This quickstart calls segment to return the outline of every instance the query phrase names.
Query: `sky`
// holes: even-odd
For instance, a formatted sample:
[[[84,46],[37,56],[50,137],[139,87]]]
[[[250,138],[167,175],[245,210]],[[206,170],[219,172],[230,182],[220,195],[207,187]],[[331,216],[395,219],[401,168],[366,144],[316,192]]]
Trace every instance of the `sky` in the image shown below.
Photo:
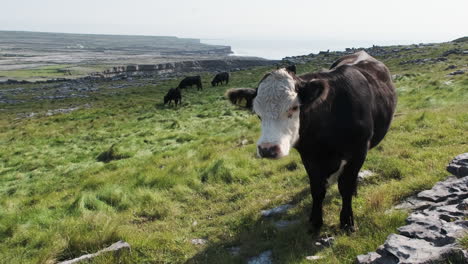
[[[341,41],[349,41],[358,40],[362,42],[405,44],[427,42],[442,42],[468,35],[468,0],[462,0],[339,0],[234,0],[230,1],[214,0],[100,0],[1,0],[2,12],[0,19],[0,30],[15,30],[53,32],[142,35],[165,35],[220,40],[258,40],[265,44],[269,42],[289,40],[302,41],[322,40]]]

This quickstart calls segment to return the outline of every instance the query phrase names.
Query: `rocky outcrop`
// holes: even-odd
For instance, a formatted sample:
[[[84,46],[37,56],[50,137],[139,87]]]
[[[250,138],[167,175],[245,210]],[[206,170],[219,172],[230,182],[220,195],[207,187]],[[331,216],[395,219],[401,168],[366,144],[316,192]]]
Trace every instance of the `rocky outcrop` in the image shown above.
[[[400,65],[411,64],[419,64],[434,63],[438,62],[447,61],[448,59],[444,57],[439,57],[437,58],[422,58],[410,60],[402,61],[399,63]]]
[[[137,65],[119,66],[108,69],[102,73],[104,76],[108,77],[120,74],[125,74],[131,76],[160,75],[175,73],[202,72],[203,71],[211,72],[230,71],[235,71],[243,69],[246,69],[258,66],[267,66],[275,64],[276,61],[257,59],[229,59],[225,60],[202,60],[175,62],[159,64],[141,65]]]
[[[447,75],[453,75],[451,76],[455,75],[458,75],[463,74],[466,72],[462,70],[459,70],[452,72]]]
[[[398,228],[399,234],[390,234],[385,243],[374,252],[358,256],[356,262],[360,264],[400,264],[447,263],[447,259],[455,263],[465,263],[468,259],[468,252],[459,246],[457,240],[467,234],[468,226],[467,218],[468,214],[468,179],[463,168],[468,168],[467,160],[468,154],[464,153],[453,160],[446,169],[462,178],[450,177],[443,181],[437,183],[432,189],[420,192],[415,197],[411,197],[395,208],[413,210],[415,211],[406,219],[407,225]]]
[[[447,167],[447,171],[458,177],[461,177],[468,176],[468,153],[464,153],[459,155],[452,160]]]

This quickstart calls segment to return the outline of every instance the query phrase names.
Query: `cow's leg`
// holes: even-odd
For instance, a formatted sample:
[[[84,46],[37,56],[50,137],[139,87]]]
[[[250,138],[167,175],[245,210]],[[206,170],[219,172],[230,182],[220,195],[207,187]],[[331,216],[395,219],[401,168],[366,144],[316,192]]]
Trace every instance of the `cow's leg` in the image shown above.
[[[340,225],[341,229],[348,231],[354,231],[354,220],[352,208],[352,197],[356,192],[357,184],[357,180],[358,174],[365,160],[367,152],[367,149],[363,149],[365,150],[355,154],[352,159],[348,161],[347,165],[346,165],[342,174],[338,180],[338,186],[342,199],[342,209],[340,213]]]
[[[323,203],[326,193],[326,176],[321,169],[312,162],[306,157],[302,157],[303,163],[308,174],[310,183],[310,188],[313,201],[311,214],[309,222],[310,220],[312,227],[315,231],[321,230],[320,229],[323,224],[323,214],[322,209]]]
[[[318,230],[322,227],[323,223],[323,201],[325,197],[326,193],[326,185],[322,178],[318,175],[309,175],[311,194],[312,194],[313,202],[312,209],[310,217],[310,221],[314,230]]]

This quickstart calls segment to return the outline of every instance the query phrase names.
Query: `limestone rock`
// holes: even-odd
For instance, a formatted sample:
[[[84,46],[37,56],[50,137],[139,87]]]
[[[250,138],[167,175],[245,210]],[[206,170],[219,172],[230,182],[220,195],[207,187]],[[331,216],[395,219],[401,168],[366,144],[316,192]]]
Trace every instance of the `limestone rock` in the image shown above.
[[[468,214],[468,177],[458,178],[449,176],[446,180],[436,183],[432,189],[421,192],[415,196],[408,198],[401,204],[396,207],[400,209],[416,210],[406,219],[407,225],[398,228],[400,235],[394,234],[389,235],[385,243],[374,252],[357,256],[356,262],[362,264],[400,264],[409,263],[413,264],[424,263],[447,263],[447,259],[453,260],[454,263],[465,263],[468,259],[468,252],[460,248],[457,240],[467,234],[468,226],[467,218]]]
[[[458,177],[463,177],[468,176],[468,153],[464,153],[457,156],[451,161],[447,167],[447,171]]]
[[[195,245],[203,245],[207,243],[208,241],[204,239],[196,238],[198,239],[191,239],[191,243]]]
[[[324,258],[321,256],[307,256],[306,259],[309,260],[313,261],[314,260],[319,260]]]
[[[287,211],[288,210],[294,206],[290,204],[285,204],[280,206],[279,206],[272,209],[266,210],[262,210],[261,213],[262,216],[267,217],[283,213]]]
[[[436,247],[432,244],[424,240],[408,238],[404,236],[395,234],[390,234],[384,245],[384,249],[391,254],[398,258],[398,264],[425,264],[442,262],[443,261],[450,257],[456,257],[463,254],[461,249],[450,247]]]
[[[272,255],[272,251],[270,250],[269,250],[262,253],[258,256],[252,258],[248,260],[247,264],[272,264],[272,258],[271,260]]]
[[[96,257],[108,252],[119,252],[123,250],[130,250],[130,245],[126,242],[122,241],[118,241],[110,246],[97,252],[93,254],[87,254],[80,257],[74,259],[61,262],[57,263],[60,264],[71,264],[78,263],[84,261],[88,261]]]
[[[291,221],[285,220],[281,220],[276,222],[275,221],[274,226],[279,229],[284,229],[289,227],[289,226],[298,224],[301,221],[295,220]]]
[[[375,175],[375,173],[369,170],[363,170],[358,173],[358,181],[362,181],[367,178],[371,177]]]

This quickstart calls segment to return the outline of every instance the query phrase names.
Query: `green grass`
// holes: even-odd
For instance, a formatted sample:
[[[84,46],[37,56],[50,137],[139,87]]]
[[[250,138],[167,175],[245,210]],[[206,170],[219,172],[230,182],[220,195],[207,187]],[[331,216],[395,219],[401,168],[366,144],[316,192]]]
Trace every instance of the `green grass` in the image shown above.
[[[0,106],[0,237],[0,263],[51,263],[72,258],[101,249],[119,240],[126,240],[132,247],[132,251],[121,256],[106,255],[93,263],[241,263],[265,250],[272,250],[275,263],[310,263],[304,257],[315,254],[326,257],[315,263],[353,263],[356,255],[375,250],[398,227],[404,224],[406,213],[389,210],[402,199],[427,188],[448,175],[444,167],[452,157],[468,150],[468,81],[466,74],[449,77],[445,68],[449,65],[466,65],[466,58],[461,55],[450,55],[448,61],[429,65],[399,65],[399,61],[420,57],[440,55],[455,44],[444,44],[439,47],[426,47],[422,53],[410,53],[400,58],[381,58],[399,78],[396,82],[399,98],[397,113],[388,135],[380,145],[370,152],[364,167],[378,174],[360,184],[353,206],[358,232],[344,235],[339,229],[339,211],[342,203],[336,186],[329,188],[325,202],[323,235],[334,235],[337,240],[333,247],[321,250],[314,246],[315,237],[307,232],[311,200],[306,173],[297,152],[293,151],[289,157],[274,161],[255,158],[255,144],[260,132],[258,118],[246,111],[230,105],[223,97],[225,89],[235,87],[254,87],[269,67],[232,73],[230,86],[208,87],[209,75],[203,75],[205,87],[203,91],[183,90],[183,106],[176,108],[162,106],[162,97],[170,87],[175,87],[179,80],[167,81],[156,86],[150,84],[114,90],[102,83],[103,89],[90,93],[91,97]],[[17,119],[19,113],[37,112],[86,103],[92,106],[66,114]],[[259,211],[289,202],[296,206],[284,215],[265,220]],[[299,224],[279,230],[272,224],[278,219],[299,220]],[[323,65],[312,62],[298,67],[299,73],[320,69]],[[191,245],[190,239],[201,238],[209,240],[207,245]],[[239,256],[232,256],[228,249],[235,246],[241,247]],[[31,89],[35,85],[21,85]],[[459,44],[466,50],[468,44]],[[466,237],[462,242],[466,247]]]
[[[81,65],[61,64],[56,65],[40,66],[38,67],[21,69],[9,70],[4,70],[0,71],[0,78],[20,80],[28,80],[32,81],[37,80],[46,80],[54,78],[73,78],[82,77],[93,72],[103,71],[110,67],[107,65]]]

